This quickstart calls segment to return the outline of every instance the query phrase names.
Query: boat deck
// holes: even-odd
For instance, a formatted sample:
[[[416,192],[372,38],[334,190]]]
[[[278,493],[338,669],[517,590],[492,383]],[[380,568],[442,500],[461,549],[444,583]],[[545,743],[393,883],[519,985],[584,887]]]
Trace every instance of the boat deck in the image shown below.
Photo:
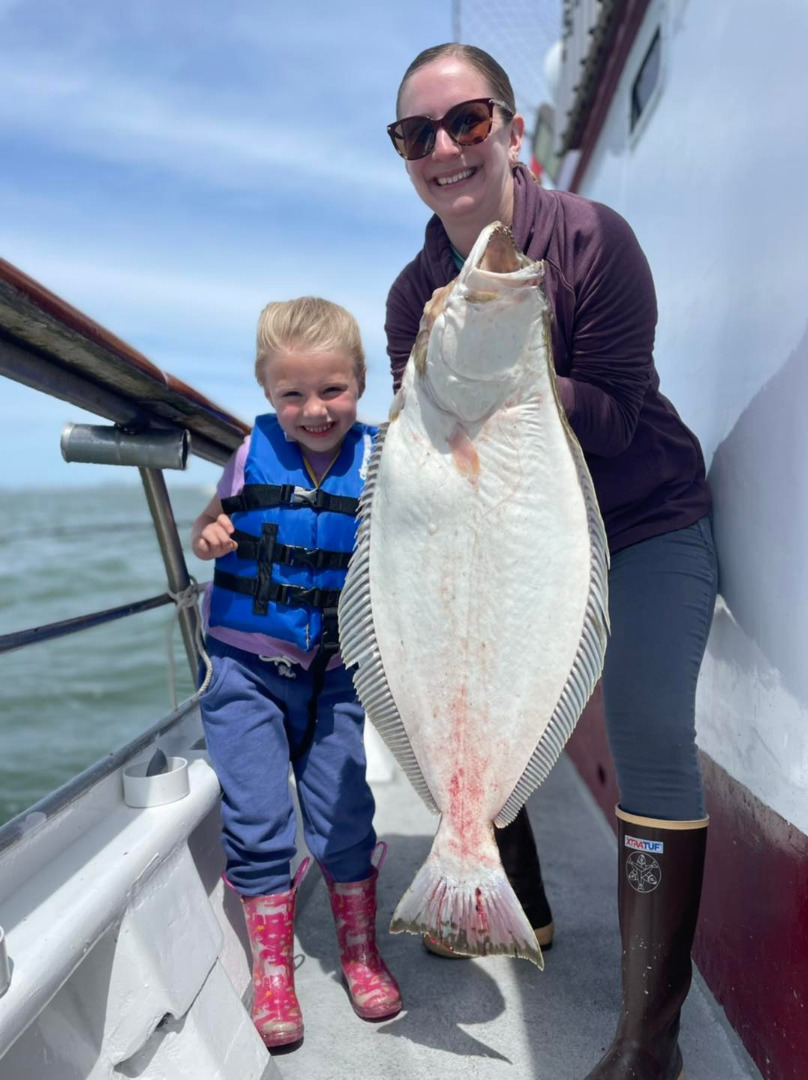
[[[336,974],[336,946],[325,886],[319,874],[311,871],[300,892],[297,922],[297,984],[306,1026],[306,1038],[297,1050],[273,1055],[282,1080],[401,1080],[428,1077],[498,1080],[582,1080],[612,1037],[619,1006],[619,944],[615,896],[615,839],[566,755],[528,805],[539,844],[546,886],[556,923],[556,942],[546,956],[544,973],[526,961],[500,957],[470,960],[444,959],[427,954],[416,937],[385,933],[394,907],[429,850],[436,823],[402,776],[391,772],[387,780],[373,783],[377,799],[376,832],[389,843],[389,855],[380,875],[378,924],[383,952],[402,987],[405,1008],[399,1016],[375,1025],[356,1018]],[[687,1080],[746,1080],[761,1076],[698,975],[683,1014],[682,1046]]]

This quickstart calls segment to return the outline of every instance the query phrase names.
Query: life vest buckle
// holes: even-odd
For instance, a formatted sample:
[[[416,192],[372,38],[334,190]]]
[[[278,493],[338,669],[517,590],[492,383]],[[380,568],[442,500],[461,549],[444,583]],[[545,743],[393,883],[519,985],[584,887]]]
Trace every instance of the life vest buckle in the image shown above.
[[[337,652],[339,648],[338,607],[324,607],[322,614],[322,618],[321,641],[320,648],[322,652],[330,656]]]
[[[292,506],[308,505],[314,508],[318,508],[318,503],[319,489],[307,489],[297,486],[292,490],[294,491],[290,500]]]
[[[322,608],[324,601],[323,590],[319,587],[313,587],[303,591],[299,595],[301,600],[305,597],[304,603],[316,609]]]
[[[321,570],[329,568],[334,559],[334,553],[323,549],[313,549],[306,552],[311,561],[311,565],[316,569]]]
[[[330,568],[335,553],[321,549],[315,549],[287,546],[282,549],[286,564],[295,567],[304,566],[320,570]]]

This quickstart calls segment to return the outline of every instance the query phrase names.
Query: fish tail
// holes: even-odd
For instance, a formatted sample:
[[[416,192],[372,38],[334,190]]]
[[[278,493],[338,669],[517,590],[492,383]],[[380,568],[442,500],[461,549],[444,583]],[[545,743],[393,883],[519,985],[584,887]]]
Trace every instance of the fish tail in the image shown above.
[[[392,933],[426,934],[456,952],[471,956],[503,954],[528,959],[543,970],[544,964],[540,945],[500,863],[495,869],[478,863],[469,867],[467,874],[450,872],[451,861],[442,859],[440,852],[441,829],[439,829],[433,848],[394,912],[390,927]]]

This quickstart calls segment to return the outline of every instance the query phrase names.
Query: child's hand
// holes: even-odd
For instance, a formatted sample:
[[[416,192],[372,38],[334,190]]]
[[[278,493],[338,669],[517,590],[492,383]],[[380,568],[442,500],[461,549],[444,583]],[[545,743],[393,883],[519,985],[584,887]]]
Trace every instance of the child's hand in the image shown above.
[[[234,528],[231,520],[226,514],[222,513],[214,520],[210,521],[192,541],[192,548],[195,555],[202,560],[214,559],[225,555],[237,549],[237,543],[231,538]]]

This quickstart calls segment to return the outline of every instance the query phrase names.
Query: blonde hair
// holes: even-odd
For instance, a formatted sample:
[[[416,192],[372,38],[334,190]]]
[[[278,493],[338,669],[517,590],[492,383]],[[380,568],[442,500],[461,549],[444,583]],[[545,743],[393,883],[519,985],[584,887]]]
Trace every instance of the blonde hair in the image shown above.
[[[268,303],[261,313],[257,328],[255,373],[258,383],[263,387],[266,365],[273,355],[283,351],[298,350],[321,352],[336,350],[344,351],[352,359],[360,393],[364,390],[366,365],[359,327],[355,318],[344,307],[318,297],[302,297],[297,299]]]

